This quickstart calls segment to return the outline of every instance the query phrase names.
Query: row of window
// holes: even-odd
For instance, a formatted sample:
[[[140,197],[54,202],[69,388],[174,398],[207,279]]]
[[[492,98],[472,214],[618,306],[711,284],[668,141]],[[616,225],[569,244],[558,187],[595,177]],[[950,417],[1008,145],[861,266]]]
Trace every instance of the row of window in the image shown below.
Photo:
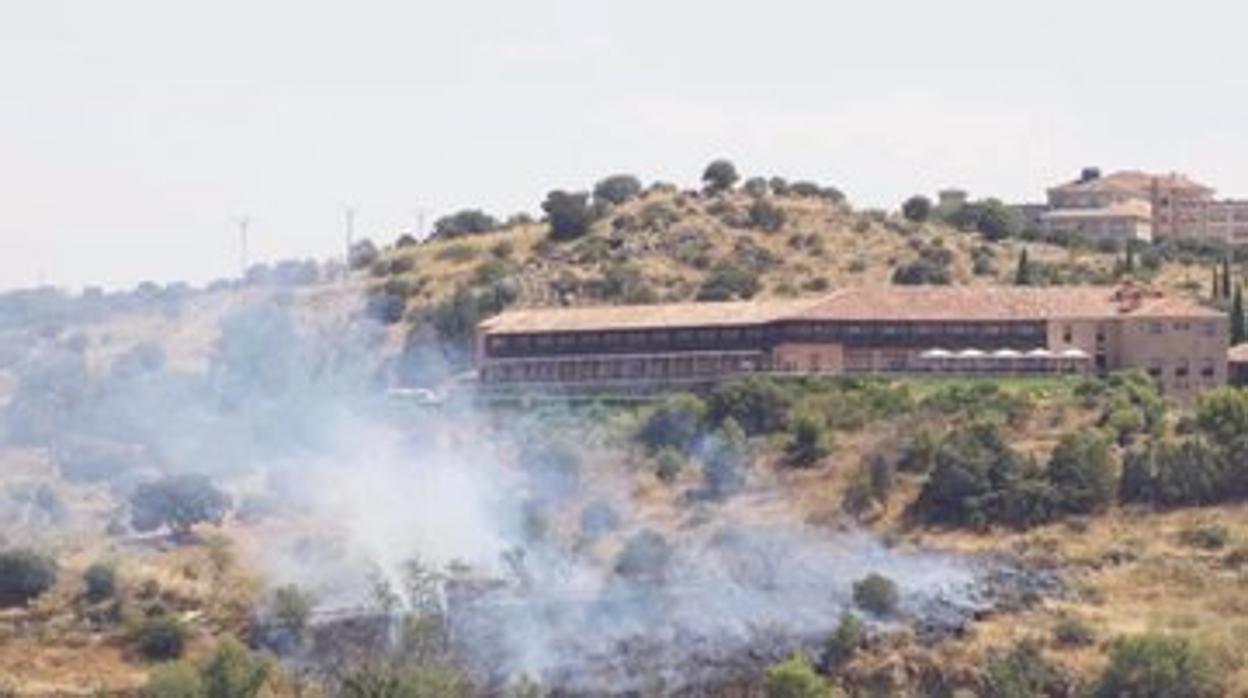
[[[535,350],[585,350],[706,346],[757,346],[768,340],[801,339],[832,339],[953,337],[958,338],[981,337],[1004,337],[1037,338],[1045,336],[1044,326],[1039,323],[933,323],[911,324],[861,323],[790,323],[784,325],[690,329],[558,333],[525,335],[493,336],[489,338],[487,346],[491,353],[525,352]]]
[[[1192,374],[1192,363],[1186,358],[1178,358],[1173,363],[1173,375],[1175,379],[1184,380]],[[1159,379],[1163,378],[1166,372],[1166,360],[1159,358],[1154,358],[1149,360],[1148,373],[1154,378]],[[1216,360],[1211,358],[1205,358],[1200,361],[1199,373],[1202,378],[1211,379],[1216,376]]]

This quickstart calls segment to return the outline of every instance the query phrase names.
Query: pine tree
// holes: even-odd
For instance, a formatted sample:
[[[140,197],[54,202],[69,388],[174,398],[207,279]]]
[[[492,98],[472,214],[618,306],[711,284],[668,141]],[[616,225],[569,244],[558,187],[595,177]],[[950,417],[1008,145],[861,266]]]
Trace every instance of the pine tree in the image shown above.
[[[1245,325],[1246,320],[1244,312],[1243,302],[1242,287],[1237,285],[1235,288],[1232,305],[1230,312],[1230,329],[1231,345],[1237,345],[1244,342],[1248,337],[1248,329]]]
[[[1018,262],[1015,279],[1015,284],[1021,286],[1031,285],[1032,281],[1032,274],[1028,256],[1028,252],[1025,247],[1021,253]]]

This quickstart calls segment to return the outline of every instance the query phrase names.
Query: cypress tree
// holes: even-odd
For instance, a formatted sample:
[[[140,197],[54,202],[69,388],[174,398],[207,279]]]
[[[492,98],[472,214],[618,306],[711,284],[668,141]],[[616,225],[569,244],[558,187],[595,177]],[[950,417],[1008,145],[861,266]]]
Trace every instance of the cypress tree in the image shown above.
[[[1230,298],[1231,294],[1231,283],[1230,262],[1229,255],[1223,258],[1222,281],[1222,298]]]
[[[1028,257],[1028,252],[1025,247],[1021,253],[1018,262],[1015,279],[1015,284],[1021,286],[1031,285],[1032,280],[1031,270]]]
[[[1220,293],[1220,286],[1218,270],[1216,264],[1212,269],[1212,274],[1211,297],[1214,300],[1218,300]]]
[[[1129,275],[1134,273],[1135,269],[1135,245],[1130,241],[1128,241],[1125,251],[1124,269],[1125,273]]]
[[[1232,345],[1237,345],[1248,339],[1245,322],[1245,317],[1243,303],[1242,287],[1237,285],[1234,290],[1232,306],[1230,310],[1230,340]]]

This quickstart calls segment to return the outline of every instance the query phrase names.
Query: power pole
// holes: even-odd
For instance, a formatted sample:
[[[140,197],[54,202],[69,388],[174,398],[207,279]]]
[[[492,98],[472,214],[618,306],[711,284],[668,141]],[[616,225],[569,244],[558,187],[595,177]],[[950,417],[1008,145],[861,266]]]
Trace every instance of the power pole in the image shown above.
[[[345,211],[345,231],[346,257],[349,263],[352,248],[354,244],[354,234],[356,210],[354,206],[348,206]]]
[[[240,250],[240,278],[245,278],[249,263],[248,233],[251,220],[249,216],[245,215],[238,219]]]

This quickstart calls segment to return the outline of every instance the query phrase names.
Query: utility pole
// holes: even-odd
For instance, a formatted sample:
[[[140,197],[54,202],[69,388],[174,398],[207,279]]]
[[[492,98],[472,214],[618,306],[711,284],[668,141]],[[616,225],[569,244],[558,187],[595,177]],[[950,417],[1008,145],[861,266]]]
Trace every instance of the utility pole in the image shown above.
[[[345,231],[346,258],[349,264],[351,251],[354,244],[354,234],[356,210],[354,206],[348,206],[345,211]]]
[[[249,216],[245,215],[238,219],[239,238],[240,246],[240,278],[245,278],[249,263],[248,233],[251,220]]]

